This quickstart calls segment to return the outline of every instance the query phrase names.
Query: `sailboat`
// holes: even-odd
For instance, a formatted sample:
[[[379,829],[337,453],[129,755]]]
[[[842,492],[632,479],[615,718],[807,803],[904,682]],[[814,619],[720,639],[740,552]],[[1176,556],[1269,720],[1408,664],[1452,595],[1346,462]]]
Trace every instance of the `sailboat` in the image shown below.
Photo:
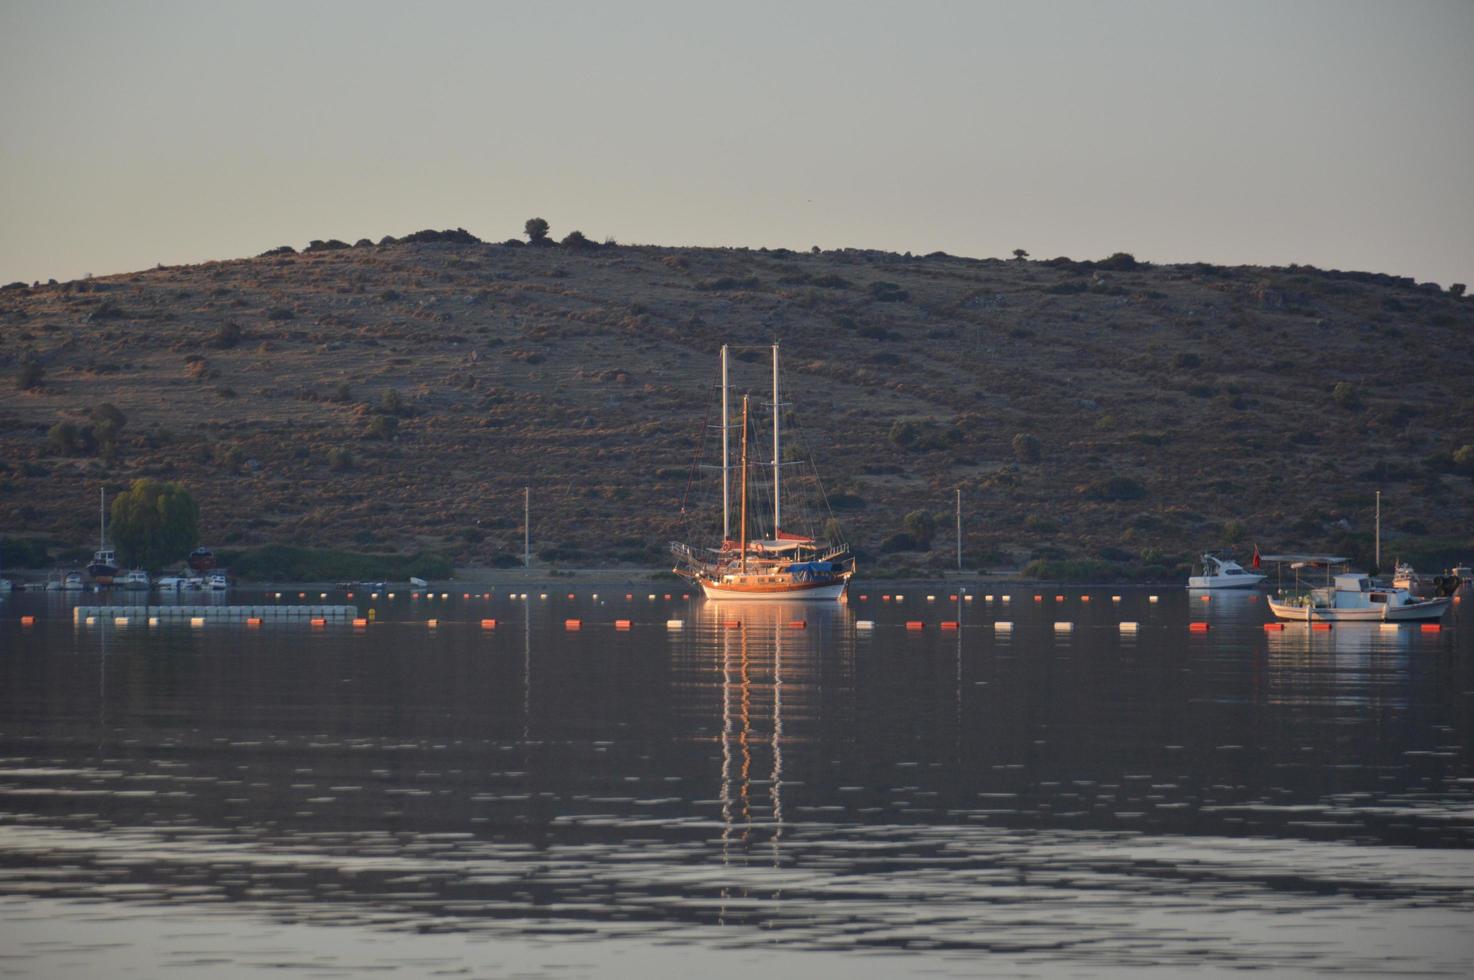
[[[91,563],[87,567],[87,572],[97,584],[110,585],[120,571],[116,558],[115,551],[107,546],[105,531],[105,488],[100,488],[100,543]]]
[[[821,541],[813,535],[783,530],[782,517],[781,403],[779,396],[779,345],[772,345],[772,521],[768,536],[749,533],[758,516],[755,508],[749,508],[750,472],[754,465],[749,453],[750,397],[745,395],[742,401],[738,479],[738,514],[736,538],[732,533],[728,345],[721,348],[722,472],[722,539],[720,547],[700,549],[678,542],[670,545],[677,562],[674,573],[700,586],[706,598],[753,600],[840,600],[855,569],[855,560],[845,543]]]

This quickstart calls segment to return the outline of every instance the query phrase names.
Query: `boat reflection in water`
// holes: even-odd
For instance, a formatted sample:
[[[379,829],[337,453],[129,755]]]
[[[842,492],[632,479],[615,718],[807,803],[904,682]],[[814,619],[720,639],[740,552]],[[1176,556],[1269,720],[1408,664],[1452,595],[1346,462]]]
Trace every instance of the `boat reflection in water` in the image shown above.
[[[693,620],[678,640],[706,663],[701,666],[719,682],[719,703],[712,705],[702,697],[701,710],[719,721],[720,766],[718,796],[721,823],[720,856],[722,867],[764,865],[783,868],[785,749],[795,743],[812,742],[820,716],[826,670],[841,676],[828,678],[841,690],[853,676],[854,643],[848,608],[837,604],[779,603],[768,601],[707,601],[693,607]],[[753,880],[742,875],[731,879],[718,891],[722,900],[749,897]],[[723,906],[717,919],[725,924],[728,912]]]

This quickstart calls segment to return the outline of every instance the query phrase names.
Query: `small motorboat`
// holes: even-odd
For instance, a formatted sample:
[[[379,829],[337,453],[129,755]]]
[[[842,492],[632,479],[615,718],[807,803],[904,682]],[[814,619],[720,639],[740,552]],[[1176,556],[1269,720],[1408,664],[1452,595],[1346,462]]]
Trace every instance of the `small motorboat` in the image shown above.
[[[150,586],[150,579],[148,573],[141,569],[131,569],[113,581],[115,585],[127,590],[147,590]]]
[[[216,563],[216,558],[210,549],[203,547],[196,547],[187,557],[186,562],[192,570],[203,575],[215,567]]]
[[[1327,621],[1369,621],[1392,622],[1437,620],[1451,607],[1451,599],[1445,595],[1429,599],[1419,599],[1404,588],[1378,586],[1365,574],[1356,572],[1335,575],[1332,586],[1312,589],[1307,593],[1269,599],[1270,610],[1280,619],[1310,622]]]
[[[207,576],[205,580],[205,588],[210,591],[226,591],[229,587],[229,583],[226,575],[219,572],[214,572]]]
[[[1238,562],[1209,553],[1204,553],[1201,558],[1202,574],[1191,576],[1188,581],[1188,589],[1234,589],[1253,588],[1265,579],[1265,575],[1244,569]]]

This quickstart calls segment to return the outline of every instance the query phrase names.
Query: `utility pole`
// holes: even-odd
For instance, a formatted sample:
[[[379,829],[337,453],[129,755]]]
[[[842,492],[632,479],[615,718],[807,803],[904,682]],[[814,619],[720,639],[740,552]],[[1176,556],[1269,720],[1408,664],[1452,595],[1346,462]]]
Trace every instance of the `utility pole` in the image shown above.
[[[962,554],[963,546],[960,504],[960,486],[956,490],[956,529],[957,569],[960,574],[963,568]]]
[[[524,487],[524,568],[530,568],[530,487]]]
[[[1375,543],[1374,562],[1379,574],[1381,570],[1380,549],[1380,504],[1381,492],[1379,489],[1376,493],[1375,528]]]

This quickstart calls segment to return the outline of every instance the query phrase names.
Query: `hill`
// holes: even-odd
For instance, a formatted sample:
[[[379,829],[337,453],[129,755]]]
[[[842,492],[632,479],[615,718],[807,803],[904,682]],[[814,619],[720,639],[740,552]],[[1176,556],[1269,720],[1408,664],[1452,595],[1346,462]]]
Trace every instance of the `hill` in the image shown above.
[[[522,487],[533,487],[535,552],[558,563],[665,565],[665,542],[686,533],[689,473],[710,416],[719,345],[782,344],[792,416],[812,449],[845,531],[876,567],[947,568],[953,561],[952,490],[962,488],[968,566],[1016,567],[1032,559],[1092,559],[1089,574],[1164,574],[1207,547],[1370,551],[1373,491],[1384,491],[1384,552],[1438,562],[1474,553],[1474,426],[1474,307],[1454,289],[1378,274],[1284,268],[1148,265],[1121,254],[1102,261],[1014,261],[876,252],[490,244],[456,231],[350,247],[333,241],[246,258],[0,291],[0,533],[44,538],[57,561],[94,546],[97,486],[118,490],[141,475],[183,482],[200,500],[205,541],[220,548],[289,543],[364,551],[436,551],[463,565],[505,564],[521,553]],[[881,545],[918,508],[938,515],[932,550],[881,552]],[[767,379],[762,364],[741,365],[736,383],[761,393]]]

